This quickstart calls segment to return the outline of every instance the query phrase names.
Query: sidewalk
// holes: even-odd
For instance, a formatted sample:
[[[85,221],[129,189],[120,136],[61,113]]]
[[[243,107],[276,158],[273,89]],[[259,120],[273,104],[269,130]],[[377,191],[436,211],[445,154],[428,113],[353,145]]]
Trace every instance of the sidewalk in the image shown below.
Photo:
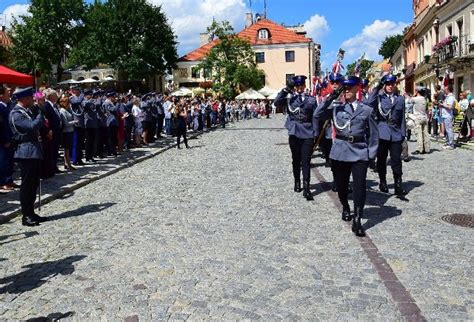
[[[164,137],[146,147],[137,148],[127,151],[116,157],[110,157],[102,159],[97,159],[97,163],[87,163],[83,166],[77,166],[75,171],[69,171],[64,173],[58,174],[51,178],[42,181],[41,187],[42,191],[41,196],[41,205],[45,204],[69,194],[78,189],[90,183],[103,178],[155,156],[177,145],[175,137],[169,138]],[[14,191],[0,195],[0,224],[4,224],[21,214],[19,196],[19,188]],[[188,139],[193,139],[202,134],[197,132],[188,132]],[[17,176],[15,181],[19,186],[21,181],[16,171]],[[35,206],[38,207],[38,197]],[[63,170],[62,165],[59,169]]]

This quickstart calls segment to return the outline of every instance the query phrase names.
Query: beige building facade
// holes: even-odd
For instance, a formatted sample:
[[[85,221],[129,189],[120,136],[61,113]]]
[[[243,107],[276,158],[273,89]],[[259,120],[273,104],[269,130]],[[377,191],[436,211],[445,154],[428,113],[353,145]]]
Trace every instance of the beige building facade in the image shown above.
[[[316,69],[320,67],[319,58],[320,45],[314,43],[311,38],[307,38],[302,26],[287,27],[273,22],[267,19],[252,20],[251,16],[247,15],[247,27],[237,35],[249,41],[255,53],[255,58],[258,68],[264,72],[265,76],[264,82],[266,86],[278,90],[285,86],[288,79],[296,75],[304,75],[308,77],[307,85],[310,86],[309,82]],[[172,77],[175,88],[182,87],[197,89],[204,82],[211,81],[211,75],[197,68],[211,48],[216,44],[216,40],[206,43],[207,35],[201,35],[201,42],[202,46],[180,58],[176,68],[173,72]]]

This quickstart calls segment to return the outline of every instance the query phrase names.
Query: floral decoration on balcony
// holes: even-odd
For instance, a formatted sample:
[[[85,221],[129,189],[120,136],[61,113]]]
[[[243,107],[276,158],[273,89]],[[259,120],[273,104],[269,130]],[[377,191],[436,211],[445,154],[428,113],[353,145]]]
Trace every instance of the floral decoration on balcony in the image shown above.
[[[442,51],[445,48],[456,42],[458,38],[457,36],[448,36],[433,46],[432,50],[434,53],[438,53]]]

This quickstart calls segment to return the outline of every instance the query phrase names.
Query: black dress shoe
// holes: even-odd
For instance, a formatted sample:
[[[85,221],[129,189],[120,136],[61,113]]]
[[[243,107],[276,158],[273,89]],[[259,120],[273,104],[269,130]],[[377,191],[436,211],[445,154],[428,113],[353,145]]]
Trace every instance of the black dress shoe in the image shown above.
[[[379,189],[381,192],[388,193],[389,191],[386,181],[381,181],[379,185]]]
[[[407,194],[408,193],[407,191],[403,189],[402,184],[402,179],[400,178],[395,178],[395,194],[398,196],[403,196]]]
[[[361,237],[365,237],[366,235],[361,223],[362,213],[362,209],[356,207],[354,210],[354,213],[352,227],[352,231],[356,236]]]
[[[301,182],[296,180],[294,184],[294,191],[299,193],[300,192],[302,191],[301,184]]]
[[[352,219],[349,206],[345,206],[347,207],[343,207],[341,219],[344,221],[348,221],[347,222],[351,220]]]
[[[307,199],[305,200],[310,201],[314,200],[314,199],[311,193],[309,186],[309,182],[304,182],[303,185],[303,196]]]
[[[22,225],[31,227],[34,226],[39,226],[39,222],[37,221],[32,217],[24,217],[26,216],[22,217]]]
[[[48,221],[48,218],[39,216],[40,215],[34,214],[32,217],[34,220],[40,223]]]

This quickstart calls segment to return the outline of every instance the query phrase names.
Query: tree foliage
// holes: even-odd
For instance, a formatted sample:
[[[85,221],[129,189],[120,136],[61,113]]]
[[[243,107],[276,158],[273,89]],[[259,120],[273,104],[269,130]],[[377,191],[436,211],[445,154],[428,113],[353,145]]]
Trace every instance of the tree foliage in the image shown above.
[[[53,65],[57,65],[57,79],[60,80],[64,69],[62,61],[68,49],[74,46],[77,42],[80,36],[83,27],[82,20],[84,16],[85,9],[83,0],[31,0],[31,4],[27,11],[32,15],[21,16],[21,22],[14,19],[11,36],[13,44],[11,51],[14,60],[13,64],[15,68],[25,72],[30,72],[34,69],[38,69],[45,73],[50,75],[52,71]]]
[[[373,65],[374,61],[372,60],[363,59],[361,62],[360,67],[360,77],[363,78],[367,78],[367,72],[371,67]],[[350,63],[352,64],[347,65],[347,74],[350,75],[354,75],[354,70],[357,62]]]
[[[403,35],[394,35],[392,36],[387,36],[383,42],[382,43],[380,48],[378,52],[384,59],[387,59],[392,57],[398,49],[402,43],[403,39]]]
[[[100,63],[107,64],[119,71],[121,78],[138,80],[168,71],[175,67],[178,58],[176,48],[177,42],[173,31],[160,7],[152,5],[143,0],[111,0],[104,2],[97,1],[88,6],[85,21],[85,29],[84,36],[78,45],[72,50],[70,58],[69,65],[83,65],[89,69],[96,67]]]
[[[198,67],[203,69],[212,71],[213,90],[221,93],[223,97],[230,98],[235,98],[237,90],[244,90],[250,88],[259,89],[264,86],[263,81],[264,72],[258,69],[255,60],[255,53],[252,48],[250,42],[237,36],[229,22],[225,21],[218,23],[214,21],[207,31],[213,38],[216,37],[218,42],[209,52],[206,57]]]

